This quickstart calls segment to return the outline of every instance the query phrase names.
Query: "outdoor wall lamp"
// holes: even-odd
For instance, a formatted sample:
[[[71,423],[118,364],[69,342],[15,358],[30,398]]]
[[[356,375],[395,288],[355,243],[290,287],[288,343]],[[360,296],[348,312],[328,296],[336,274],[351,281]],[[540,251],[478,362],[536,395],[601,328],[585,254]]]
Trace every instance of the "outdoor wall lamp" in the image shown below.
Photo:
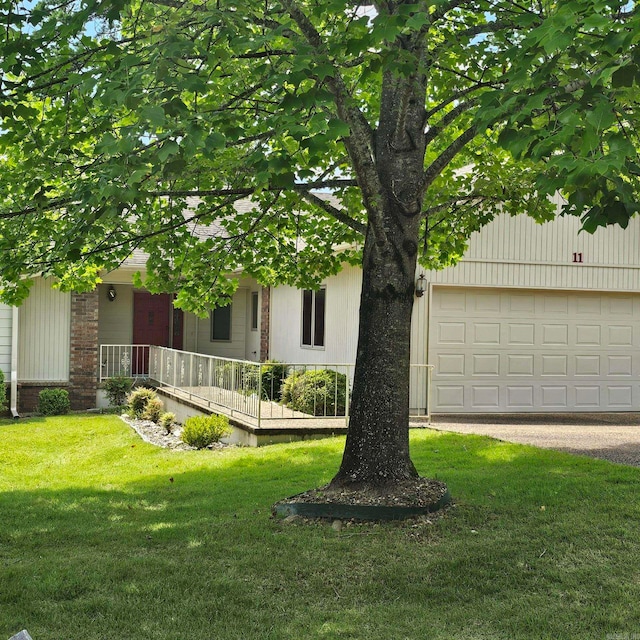
[[[117,293],[113,285],[110,285],[108,290],[107,293],[108,300],[111,302],[115,301],[116,297],[117,297]]]
[[[415,285],[415,297],[422,297],[426,290],[427,281],[423,273],[417,279]]]

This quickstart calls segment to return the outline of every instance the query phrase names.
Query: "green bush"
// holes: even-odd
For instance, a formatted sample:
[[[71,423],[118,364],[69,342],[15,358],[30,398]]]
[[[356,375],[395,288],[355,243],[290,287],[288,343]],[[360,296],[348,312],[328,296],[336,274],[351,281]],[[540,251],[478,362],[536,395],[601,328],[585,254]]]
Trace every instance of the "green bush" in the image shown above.
[[[129,413],[136,418],[142,418],[149,402],[152,399],[158,398],[157,393],[152,389],[145,387],[140,387],[133,390],[129,395],[127,399],[127,405]]]
[[[198,449],[202,449],[226,436],[231,435],[231,428],[227,417],[215,414],[208,416],[193,416],[184,421],[181,437],[182,441]]]
[[[125,405],[128,395],[131,391],[133,386],[133,380],[125,376],[114,376],[107,379],[103,382],[102,386],[105,391],[110,407],[120,407]]]
[[[4,372],[0,368],[0,412],[4,412],[7,408],[7,392],[6,388]]]
[[[68,391],[64,389],[56,388],[42,389],[39,394],[38,413],[46,416],[57,415],[62,415],[68,413],[70,409],[70,403]]]
[[[175,414],[171,412],[164,412],[160,417],[158,423],[160,426],[164,428],[167,434],[171,433],[176,420]]]
[[[158,423],[163,412],[164,406],[162,400],[157,396],[149,399],[143,412],[141,416],[143,420],[149,420]]]
[[[282,396],[282,386],[288,370],[287,366],[283,363],[275,361],[267,361],[261,365],[257,363],[254,365],[247,365],[244,375],[244,389],[246,393],[258,393],[258,376],[261,376],[261,393],[262,399],[267,400],[280,401]]]
[[[285,380],[282,389],[282,402],[291,409],[312,415],[321,416],[345,416],[347,382],[346,375],[328,369],[316,369],[318,370],[296,371],[292,372]]]

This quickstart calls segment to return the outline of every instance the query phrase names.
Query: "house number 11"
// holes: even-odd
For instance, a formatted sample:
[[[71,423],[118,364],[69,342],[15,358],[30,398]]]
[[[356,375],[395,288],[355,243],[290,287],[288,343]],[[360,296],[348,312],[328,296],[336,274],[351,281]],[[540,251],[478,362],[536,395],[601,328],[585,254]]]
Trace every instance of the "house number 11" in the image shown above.
[[[583,253],[581,252],[574,252],[573,255],[573,263],[583,263]]]

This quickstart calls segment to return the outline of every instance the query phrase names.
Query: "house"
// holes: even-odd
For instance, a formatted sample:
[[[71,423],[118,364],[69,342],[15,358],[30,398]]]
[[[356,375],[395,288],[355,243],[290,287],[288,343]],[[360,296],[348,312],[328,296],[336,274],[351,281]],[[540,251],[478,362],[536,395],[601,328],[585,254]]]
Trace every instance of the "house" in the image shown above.
[[[471,238],[468,252],[459,264],[439,272],[424,272],[427,294],[416,298],[412,332],[412,362],[434,365],[431,397],[433,413],[591,411],[640,411],[640,225],[633,219],[627,231],[616,227],[601,229],[593,236],[579,232],[580,220],[566,216],[540,226],[525,216],[512,218],[502,215]],[[144,257],[136,253],[119,270],[105,275],[103,284],[87,295],[52,291],[49,281],[37,280],[27,301],[18,309],[0,305],[0,365],[18,393],[20,411],[33,410],[39,390],[50,385],[68,387],[74,408],[95,407],[97,383],[103,366],[100,345],[158,344],[187,351],[255,361],[270,358],[292,363],[342,364],[355,361],[361,272],[353,266],[326,280],[319,291],[300,291],[286,285],[267,290],[251,279],[241,277],[230,307],[214,311],[204,320],[173,308],[170,295],[154,296],[131,285],[131,275],[144,266]],[[417,405],[425,389],[412,390],[412,403]]]

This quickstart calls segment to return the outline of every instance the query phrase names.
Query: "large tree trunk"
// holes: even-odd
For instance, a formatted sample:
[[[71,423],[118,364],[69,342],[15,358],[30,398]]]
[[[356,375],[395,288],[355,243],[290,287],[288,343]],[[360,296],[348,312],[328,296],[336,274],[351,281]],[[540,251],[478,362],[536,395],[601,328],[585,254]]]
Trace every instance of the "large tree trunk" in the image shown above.
[[[370,229],[366,238],[363,261],[363,278],[359,316],[359,336],[347,441],[340,470],[331,483],[334,488],[349,486],[374,488],[387,486],[419,476],[409,456],[409,387],[411,316],[414,299],[414,284],[416,260],[415,241],[406,237],[406,230],[396,226],[397,233],[390,234],[394,241],[387,246],[376,243]],[[398,212],[390,212],[390,217],[398,221]]]

